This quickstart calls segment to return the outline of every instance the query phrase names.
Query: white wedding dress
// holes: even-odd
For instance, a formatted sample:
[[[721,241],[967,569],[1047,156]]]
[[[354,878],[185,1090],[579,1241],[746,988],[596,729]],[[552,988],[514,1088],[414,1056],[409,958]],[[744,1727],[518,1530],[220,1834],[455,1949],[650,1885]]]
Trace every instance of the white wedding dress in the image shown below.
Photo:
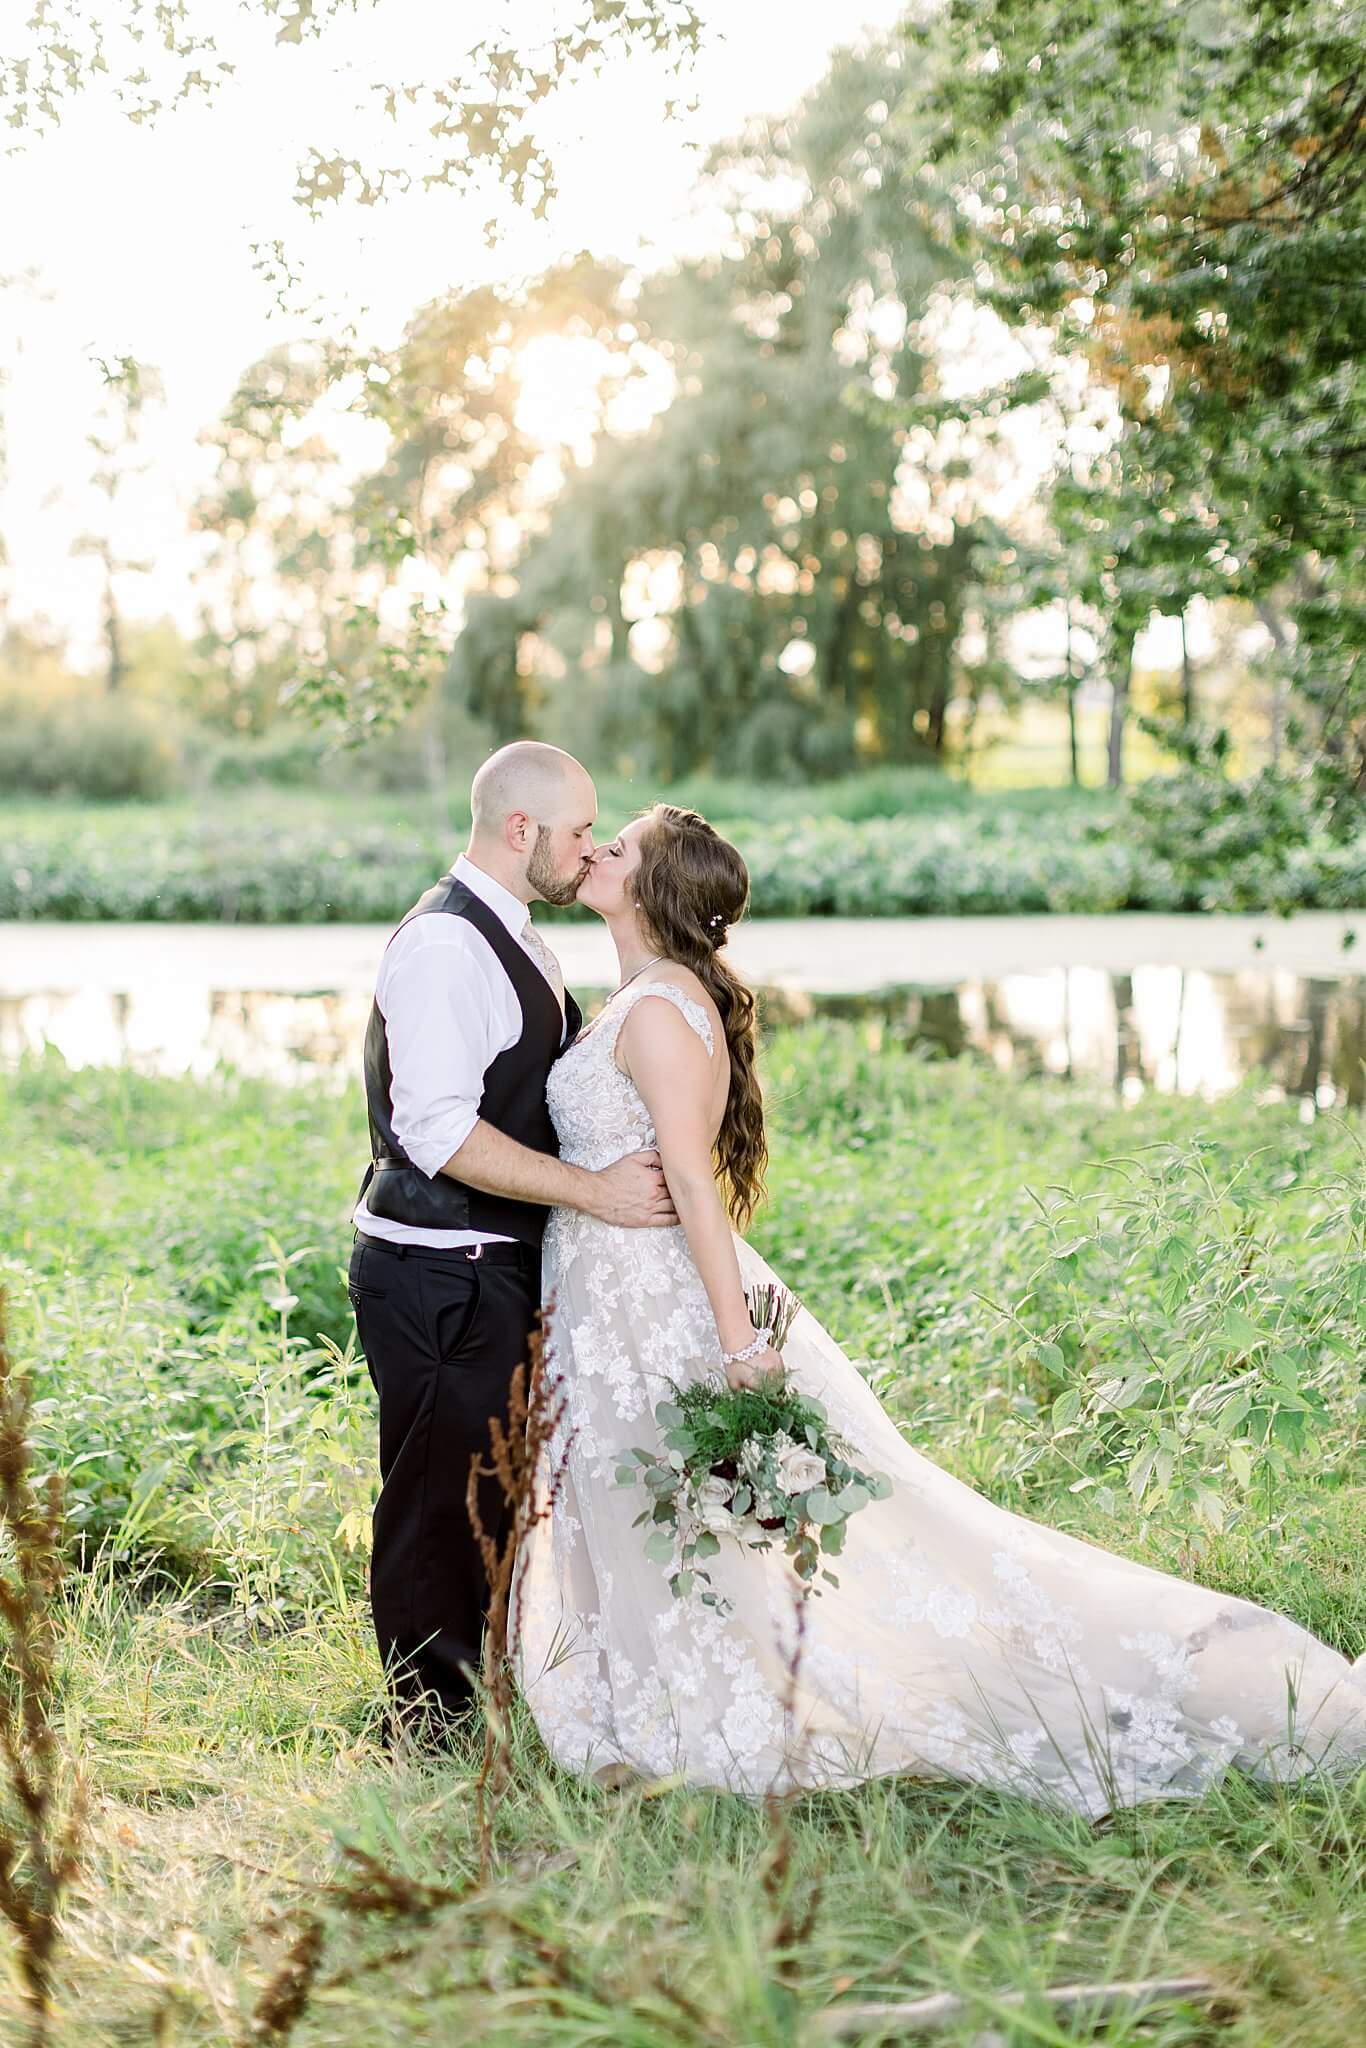
[[[829,1561],[840,1582],[806,1598],[795,1689],[791,1682],[801,1584],[781,1547],[757,1553],[728,1538],[706,1567],[728,1613],[670,1591],[669,1569],[645,1557],[644,1488],[614,1483],[623,1451],[660,1445],[653,1405],[679,1383],[720,1368],[716,1325],[681,1227],[632,1231],[557,1208],[545,1234],[543,1293],[553,1309],[547,1368],[565,1411],[536,1478],[542,1505],[552,1470],[562,1475],[552,1513],[531,1528],[516,1559],[510,1633],[514,1675],[556,1763],[587,1776],[608,1765],[744,1794],[849,1785],[890,1772],[995,1783],[1093,1815],[1156,1798],[1197,1795],[1231,1763],[1267,1778],[1366,1763],[1366,1673],[1286,1618],[1112,1554],[997,1507],[910,1447],[851,1361],[805,1309],[785,1344],[784,1361],[800,1390],[818,1396],[861,1465],[887,1473],[893,1490],[850,1518],[843,1552]],[[595,1169],[656,1141],[644,1102],[613,1060],[623,1018],[643,999],[672,1001],[710,1048],[708,1015],[676,985],[657,980],[624,990],[555,1063],[547,1095],[565,1159]],[[736,1238],[744,1283],[775,1278],[754,1250]]]

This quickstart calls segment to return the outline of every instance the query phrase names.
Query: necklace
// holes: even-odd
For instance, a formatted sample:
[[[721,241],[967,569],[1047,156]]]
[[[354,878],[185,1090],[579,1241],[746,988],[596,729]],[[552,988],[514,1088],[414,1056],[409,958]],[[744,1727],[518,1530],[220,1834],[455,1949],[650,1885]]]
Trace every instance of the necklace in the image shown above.
[[[606,1000],[601,1011],[595,1016],[593,1020],[582,1028],[574,1042],[577,1045],[598,1028],[608,1004],[645,970],[650,965],[662,960],[665,956],[652,956],[646,960],[613,990]]]
[[[665,956],[650,956],[630,975],[625,978],[612,993],[611,1000],[633,981],[651,964],[655,964]]]

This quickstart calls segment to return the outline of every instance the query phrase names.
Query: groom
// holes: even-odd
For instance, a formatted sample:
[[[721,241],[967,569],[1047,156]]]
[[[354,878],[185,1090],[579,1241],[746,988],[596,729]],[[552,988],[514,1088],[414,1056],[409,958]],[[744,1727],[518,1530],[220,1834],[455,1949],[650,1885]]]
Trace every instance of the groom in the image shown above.
[[[641,1152],[594,1173],[561,1161],[545,1098],[547,1075],[582,1020],[554,956],[531,924],[530,902],[571,903],[592,861],[596,792],[583,766],[556,747],[521,741],[492,754],[474,777],[470,847],[402,920],[383,955],[365,1043],[364,1070],[372,1155],[357,1205],[348,1290],[379,1407],[380,1493],[374,1515],[370,1602],[391,1696],[392,1732],[420,1724],[439,1738],[450,1734],[473,1698],[489,1587],[465,1504],[472,1457],[490,1454],[490,1418],[507,1421],[510,1379],[524,1360],[540,1297],[540,1242],[549,1205],[569,1205],[615,1225],[655,1228],[676,1221],[656,1152]],[[501,1533],[504,1504],[497,1478],[480,1478],[478,1511],[489,1534]]]

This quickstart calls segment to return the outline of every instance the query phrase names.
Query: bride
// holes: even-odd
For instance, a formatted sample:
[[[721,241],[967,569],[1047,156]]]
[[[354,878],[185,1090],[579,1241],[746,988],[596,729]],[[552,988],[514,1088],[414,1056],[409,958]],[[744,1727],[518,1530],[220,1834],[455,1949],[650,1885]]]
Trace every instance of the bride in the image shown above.
[[[562,1767],[606,1780],[667,1777],[748,1795],[850,1785],[887,1773],[953,1777],[1010,1787],[1092,1816],[1159,1797],[1196,1796],[1229,1764],[1275,1779],[1366,1761],[1366,1673],[1283,1616],[1114,1555],[997,1507],[910,1447],[856,1368],[808,1312],[800,1311],[780,1359],[751,1324],[745,1288],[776,1277],[740,1235],[761,1192],[767,1146],[755,1061],[754,1000],[719,950],[748,896],[742,857],[694,812],[658,805],[597,852],[578,897],[606,921],[620,954],[621,986],[551,1069],[547,1098],[565,1159],[596,1169],[635,1149],[658,1147],[680,1223],[657,1230],[623,1230],[566,1208],[552,1210],[543,1245],[548,1387],[561,1415],[537,1475],[537,1519],[518,1552],[512,1591],[511,1653],[516,1677],[549,1752]],[[707,1566],[722,1609],[670,1591],[670,1570],[645,1556],[639,1489],[614,1483],[625,1450],[660,1446],[654,1403],[721,1364],[734,1387],[784,1366],[800,1392],[818,1397],[860,1464],[888,1474],[893,1491],[850,1518],[835,1587],[807,1600],[787,1554],[726,1541]]]

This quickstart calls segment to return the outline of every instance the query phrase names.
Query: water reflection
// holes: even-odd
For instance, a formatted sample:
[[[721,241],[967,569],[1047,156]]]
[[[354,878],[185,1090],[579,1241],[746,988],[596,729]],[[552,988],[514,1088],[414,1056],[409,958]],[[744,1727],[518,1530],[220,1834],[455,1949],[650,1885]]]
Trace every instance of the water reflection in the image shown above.
[[[1308,1109],[1360,1105],[1366,1100],[1366,978],[1308,979],[1280,971],[1217,974],[1154,965],[1123,973],[1076,967],[959,983],[950,989],[902,989],[849,997],[819,997],[766,990],[762,1001],[767,1022],[798,1022],[820,1015],[860,1019],[873,1048],[888,1042],[957,1057],[976,1054],[1013,1073],[1106,1080],[1124,1100],[1134,1100],[1147,1089],[1217,1096],[1257,1070],[1264,1075],[1269,1096],[1298,1096]]]
[[[1307,1108],[1362,1104],[1366,1091],[1366,978],[1308,979],[1281,969],[1218,974],[1152,965],[1123,973],[1072,966],[936,988],[900,988],[869,995],[823,996],[773,989],[760,991],[765,1026],[825,1016],[858,1019],[871,1045],[919,1046],[949,1057],[983,1057],[1007,1072],[1104,1079],[1125,1100],[1150,1089],[1215,1095],[1259,1069],[1271,1094],[1298,1097]],[[369,999],[361,994],[224,991],[165,981],[141,991],[0,995],[0,1062],[11,1065],[24,1052],[53,1044],[71,1065],[116,1064],[147,1072],[204,1076],[224,1067],[281,1081],[326,1076],[343,1086],[356,1076]],[[603,995],[588,995],[590,1012]]]

